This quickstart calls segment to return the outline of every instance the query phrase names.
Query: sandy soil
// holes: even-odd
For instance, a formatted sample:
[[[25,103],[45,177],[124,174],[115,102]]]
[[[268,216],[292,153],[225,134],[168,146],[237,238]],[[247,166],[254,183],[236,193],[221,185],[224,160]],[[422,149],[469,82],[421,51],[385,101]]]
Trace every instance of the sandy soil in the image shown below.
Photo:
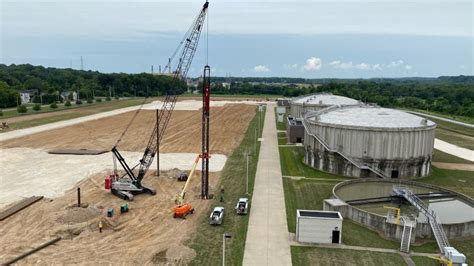
[[[122,133],[133,116],[134,112],[128,112],[123,114],[107,117],[54,130],[48,131],[0,142],[0,148],[24,147],[48,149],[61,148],[79,149],[81,148],[110,150]],[[255,112],[255,106],[244,104],[233,104],[220,107],[211,108],[211,139],[210,147],[211,153],[229,154],[240,142],[247,127]],[[173,111],[160,151],[165,152],[185,152],[198,153],[201,149],[201,111]],[[120,150],[142,152],[145,147],[155,121],[155,111],[142,110],[137,117],[118,146]]]
[[[104,172],[80,182],[84,208],[72,207],[76,201],[76,193],[75,188],[67,192],[64,196],[51,200],[45,199],[5,220],[0,223],[0,263],[31,249],[57,236],[63,236],[63,240],[19,262],[23,264],[86,264],[90,265],[105,264],[139,265],[157,263],[185,263],[191,260],[195,255],[194,250],[181,246],[184,242],[196,228],[201,215],[206,215],[210,202],[198,199],[200,190],[199,178],[193,178],[186,199],[192,203],[196,211],[185,220],[172,218],[172,209],[174,205],[174,199],[184,184],[167,177],[156,178],[152,176],[146,177],[148,183],[157,190],[157,195],[153,196],[145,194],[137,196],[134,201],[129,202],[130,211],[122,216],[119,212],[119,206],[124,202],[107,191],[102,186]],[[218,180],[218,173],[211,173],[210,178],[211,191],[215,191]],[[115,216],[111,218],[106,218],[106,210],[111,207],[115,208]],[[98,233],[98,223],[101,219],[105,227],[103,233]],[[169,173],[170,177],[177,173]]]
[[[99,155],[57,155],[49,154],[45,151],[39,149],[23,148],[13,148],[9,149],[0,149],[0,165],[2,165],[2,175],[0,175],[0,208],[12,202],[34,195],[40,195],[51,198],[57,197],[63,195],[66,190],[70,189],[79,181],[97,173],[106,171],[112,174],[113,166],[112,154],[108,153]],[[191,169],[197,155],[193,153],[162,153],[160,159],[161,164],[160,167],[161,171],[174,169],[189,170]],[[224,167],[227,157],[220,154],[213,154],[210,160],[210,172],[220,172]],[[137,163],[142,156],[141,152],[123,152],[122,155],[132,166]],[[156,163],[152,163],[151,170],[154,174],[156,170]]]

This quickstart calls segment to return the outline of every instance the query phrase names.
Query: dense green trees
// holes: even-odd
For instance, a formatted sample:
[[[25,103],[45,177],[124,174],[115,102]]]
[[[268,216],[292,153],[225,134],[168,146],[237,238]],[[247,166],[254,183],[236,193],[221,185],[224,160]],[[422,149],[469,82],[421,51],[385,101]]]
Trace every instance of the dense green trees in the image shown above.
[[[94,71],[83,71],[68,69],[45,68],[41,66],[23,65],[13,65],[7,66],[0,63],[0,108],[11,107],[16,107],[18,94],[21,90],[33,90],[37,92],[33,98],[33,102],[38,103],[49,104],[58,101],[62,101],[61,93],[74,91],[79,93],[79,98],[83,100],[91,99],[97,96],[126,97],[136,96],[140,97],[164,95],[168,91],[180,94],[186,91],[186,84],[181,81],[175,80],[171,77],[154,75],[144,73],[138,74],[127,74],[121,73],[105,74]]]

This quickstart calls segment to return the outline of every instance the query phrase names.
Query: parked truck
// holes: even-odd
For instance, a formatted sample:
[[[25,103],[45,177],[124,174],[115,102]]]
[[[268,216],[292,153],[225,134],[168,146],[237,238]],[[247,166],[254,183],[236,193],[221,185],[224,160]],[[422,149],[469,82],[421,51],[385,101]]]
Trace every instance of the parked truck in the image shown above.
[[[249,202],[248,198],[239,198],[239,199],[236,205],[235,209],[237,214],[240,215],[247,215],[248,213]]]
[[[210,218],[210,224],[213,225],[221,225],[223,221],[224,215],[224,207],[215,207],[211,213]]]

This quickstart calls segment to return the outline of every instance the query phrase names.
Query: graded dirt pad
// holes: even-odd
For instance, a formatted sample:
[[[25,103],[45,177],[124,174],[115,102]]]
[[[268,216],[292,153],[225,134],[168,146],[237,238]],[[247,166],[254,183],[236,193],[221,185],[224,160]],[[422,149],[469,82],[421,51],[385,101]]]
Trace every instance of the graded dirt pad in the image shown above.
[[[128,124],[135,112],[130,112],[122,114],[104,118],[58,129],[43,132],[7,141],[0,142],[0,148],[25,147],[51,149],[80,149],[109,150],[113,147]],[[240,142],[256,109],[255,105],[242,104],[230,104],[222,107],[215,107],[211,109],[210,119],[211,130],[210,147],[211,153],[219,153],[228,155]],[[201,111],[178,111],[173,112],[161,146],[160,152],[189,152],[198,153],[201,149]],[[143,152],[155,123],[156,111],[142,110],[134,121],[118,146],[120,150]]]
[[[45,199],[7,219],[0,222],[0,264],[57,236],[62,236],[63,240],[40,251],[20,261],[20,264],[113,264],[137,265],[157,263],[188,263],[195,255],[195,251],[186,247],[186,241],[196,229],[202,215],[206,216],[210,201],[199,200],[200,184],[200,171],[191,182],[186,199],[192,204],[196,211],[185,219],[173,219],[171,209],[175,204],[173,200],[185,184],[165,175],[159,178],[149,175],[145,178],[146,183],[157,189],[157,195],[153,196],[147,194],[137,195],[133,201],[129,202],[130,212],[120,215],[120,206],[124,201],[114,196],[103,188],[103,172],[78,183],[81,188],[83,207],[76,207],[76,189],[72,189],[63,196],[53,200]],[[210,173],[210,190],[215,193],[219,173]],[[115,215],[111,218],[106,218],[106,209],[114,207]],[[98,227],[99,220],[104,224],[103,233],[99,233]]]

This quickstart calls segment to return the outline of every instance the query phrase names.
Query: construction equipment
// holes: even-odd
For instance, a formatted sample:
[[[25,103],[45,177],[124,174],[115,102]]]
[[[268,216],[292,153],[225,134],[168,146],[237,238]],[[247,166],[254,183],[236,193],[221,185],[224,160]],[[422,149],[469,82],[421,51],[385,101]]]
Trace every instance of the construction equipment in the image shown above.
[[[214,207],[213,211],[211,212],[210,219],[210,224],[213,225],[220,225],[223,223],[224,213],[224,207]]]
[[[113,194],[125,200],[133,200],[133,195],[141,193],[148,193],[154,195],[157,193],[154,189],[143,184],[142,180],[151,165],[158,150],[177,100],[177,95],[171,91],[167,91],[163,102],[161,108],[157,114],[157,121],[150,137],[146,148],[143,155],[138,164],[131,168],[128,165],[125,160],[117,149],[118,144],[136,116],[137,112],[111,151],[119,162],[125,171],[125,175],[120,177],[116,174],[106,177],[106,189],[110,189]],[[171,59],[182,49],[181,54],[176,69],[172,74],[174,80],[185,80],[199,42],[201,32],[208,9],[209,3],[206,1],[190,28],[187,32],[175,51],[167,66],[168,70],[171,71]],[[138,166],[138,173],[133,172]]]
[[[184,186],[181,192],[177,197],[174,202],[178,205],[173,208],[173,217],[176,218],[184,218],[189,214],[190,214],[194,213],[194,209],[190,203],[184,203],[184,199],[186,192],[187,187],[194,174],[196,168],[200,158],[200,155],[198,155],[195,160],[190,172],[190,173]]]
[[[239,198],[239,199],[236,205],[235,209],[237,214],[240,215],[247,215],[248,213],[248,205],[249,201],[248,198]]]

